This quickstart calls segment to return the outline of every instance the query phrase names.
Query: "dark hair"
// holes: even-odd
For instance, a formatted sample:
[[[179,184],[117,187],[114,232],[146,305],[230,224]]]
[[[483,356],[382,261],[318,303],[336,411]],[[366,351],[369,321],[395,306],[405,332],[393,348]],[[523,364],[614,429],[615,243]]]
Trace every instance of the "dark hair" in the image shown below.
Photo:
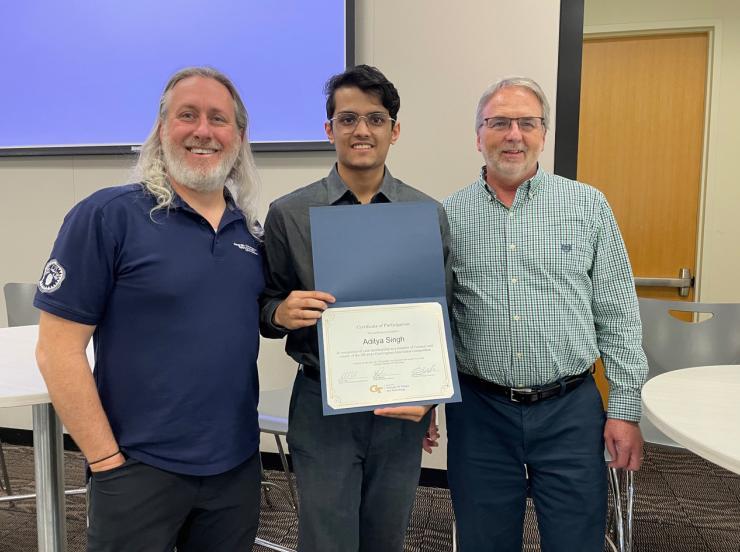
[[[376,68],[365,64],[352,67],[342,73],[332,76],[325,84],[324,91],[327,97],[326,103],[327,119],[331,119],[334,115],[335,105],[335,93],[337,89],[344,87],[355,87],[366,93],[376,96],[388,111],[391,118],[396,119],[400,106],[400,98],[396,87]]]

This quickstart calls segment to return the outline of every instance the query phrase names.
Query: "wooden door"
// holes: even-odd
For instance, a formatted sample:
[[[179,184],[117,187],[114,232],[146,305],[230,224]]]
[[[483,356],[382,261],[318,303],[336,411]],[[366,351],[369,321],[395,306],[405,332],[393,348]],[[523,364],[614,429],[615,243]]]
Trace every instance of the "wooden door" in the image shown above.
[[[625,242],[636,277],[678,277],[679,268],[687,267],[696,275],[699,212],[702,168],[709,36],[706,32],[585,39],[583,52],[578,163],[578,180],[591,184],[604,192],[614,212]],[[693,287],[688,297],[680,298],[675,288],[638,288],[638,296],[693,301]],[[597,382],[604,397],[607,389],[602,367],[597,368]]]

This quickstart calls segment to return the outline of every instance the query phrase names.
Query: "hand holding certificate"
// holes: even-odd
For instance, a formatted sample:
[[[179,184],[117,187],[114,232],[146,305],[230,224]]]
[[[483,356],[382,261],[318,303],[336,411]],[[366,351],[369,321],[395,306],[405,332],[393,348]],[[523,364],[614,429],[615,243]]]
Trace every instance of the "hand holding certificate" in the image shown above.
[[[316,287],[331,293],[338,301],[324,312],[319,323],[319,339],[324,415],[376,409],[380,406],[419,405],[460,400],[447,313],[442,249],[436,205],[429,202],[310,209]],[[363,248],[352,247],[352,243],[363,243]]]

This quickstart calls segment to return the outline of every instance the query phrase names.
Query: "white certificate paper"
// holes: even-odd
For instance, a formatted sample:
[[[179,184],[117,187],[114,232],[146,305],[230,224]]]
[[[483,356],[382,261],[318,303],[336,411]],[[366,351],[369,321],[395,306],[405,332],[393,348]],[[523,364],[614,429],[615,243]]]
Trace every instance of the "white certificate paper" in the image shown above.
[[[442,307],[438,302],[425,302],[329,308],[322,315],[322,334],[324,357],[324,379],[327,406],[334,410],[349,409],[371,409],[376,406],[425,402],[426,404],[448,400],[455,394],[447,344]]]

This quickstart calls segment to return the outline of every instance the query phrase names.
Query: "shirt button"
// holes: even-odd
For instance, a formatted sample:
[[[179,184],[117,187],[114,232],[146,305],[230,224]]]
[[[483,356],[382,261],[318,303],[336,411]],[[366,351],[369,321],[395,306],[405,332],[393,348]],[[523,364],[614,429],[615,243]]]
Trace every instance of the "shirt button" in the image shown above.
[[[509,217],[513,217],[514,215],[513,211],[509,211]]]
[[[511,281],[514,285],[515,284],[518,282],[518,279],[516,278],[512,278]]]
[[[516,245],[514,244],[510,244],[509,247],[510,250],[512,251],[516,250]]]
[[[518,315],[514,315],[513,318],[513,320],[517,321],[520,320],[520,316]]]
[[[523,355],[521,352],[517,352],[519,353],[516,353],[516,357],[520,359],[521,359]]]

